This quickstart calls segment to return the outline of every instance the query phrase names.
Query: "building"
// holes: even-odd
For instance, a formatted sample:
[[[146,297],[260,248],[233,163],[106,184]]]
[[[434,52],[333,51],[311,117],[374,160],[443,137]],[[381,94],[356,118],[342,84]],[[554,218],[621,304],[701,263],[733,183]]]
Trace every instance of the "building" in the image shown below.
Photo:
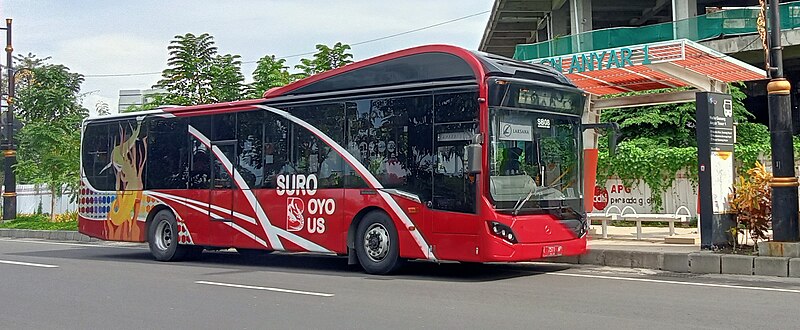
[[[759,0],[508,0],[496,0],[480,45],[480,50],[487,52],[529,61],[541,58],[612,48],[682,39],[690,40],[759,68],[765,68],[765,54],[763,44],[758,32]],[[797,108],[800,89],[800,1],[781,1],[781,19],[785,72],[793,87],[793,113],[796,134],[800,126],[800,116]],[[768,120],[766,104],[766,80],[747,82],[746,94],[750,97],[746,101],[748,109],[756,115],[758,121],[766,124]]]
[[[131,106],[138,105],[142,105],[152,101],[154,95],[165,92],[164,90],[158,89],[147,89],[143,90],[133,89],[129,89],[125,90],[120,90],[119,93],[118,111],[123,112]]]

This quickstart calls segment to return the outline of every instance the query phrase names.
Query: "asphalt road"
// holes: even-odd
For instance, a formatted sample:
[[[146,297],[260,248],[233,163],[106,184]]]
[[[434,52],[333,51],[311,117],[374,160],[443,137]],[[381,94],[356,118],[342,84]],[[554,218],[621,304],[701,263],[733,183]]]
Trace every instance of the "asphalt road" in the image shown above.
[[[734,329],[796,329],[800,306],[800,280],[747,276],[703,276],[652,271],[543,264],[481,265],[411,263],[399,274],[391,276],[367,276],[357,266],[346,266],[346,259],[326,256],[274,254],[250,259],[230,252],[208,252],[198,261],[175,263],[155,262],[144,246],[133,244],[82,244],[0,239],[0,329],[361,329],[374,328],[493,329],[510,328],[533,329],[672,329],[695,328]]]

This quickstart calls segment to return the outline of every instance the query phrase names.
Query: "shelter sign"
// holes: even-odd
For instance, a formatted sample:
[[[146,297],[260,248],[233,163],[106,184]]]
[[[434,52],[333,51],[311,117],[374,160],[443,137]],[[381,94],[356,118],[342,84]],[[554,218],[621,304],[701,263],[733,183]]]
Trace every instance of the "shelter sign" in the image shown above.
[[[529,62],[549,65],[564,73],[581,73],[589,71],[596,71],[614,69],[621,69],[636,65],[647,65],[664,61],[661,56],[654,58],[650,53],[650,45],[633,46],[617,48],[560,56],[546,58],[526,61]],[[680,52],[671,55],[682,56]]]
[[[727,94],[704,92],[696,94],[698,155],[701,247],[705,249],[723,246],[730,244],[733,238],[728,230],[732,227],[733,223],[727,196],[731,191],[734,180],[734,138],[732,97]]]

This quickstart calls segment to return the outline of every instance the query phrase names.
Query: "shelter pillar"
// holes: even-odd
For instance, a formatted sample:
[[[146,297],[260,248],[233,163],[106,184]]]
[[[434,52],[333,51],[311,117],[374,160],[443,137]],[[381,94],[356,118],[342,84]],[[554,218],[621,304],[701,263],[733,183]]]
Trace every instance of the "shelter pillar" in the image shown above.
[[[595,195],[596,177],[599,153],[598,152],[598,134],[594,129],[583,131],[583,142],[584,148],[583,152],[584,164],[584,208],[586,212],[592,212],[594,200]],[[588,95],[581,123],[588,124],[600,123],[600,111],[593,108],[594,96]]]
[[[574,37],[573,40],[573,52],[580,52],[592,49],[592,39],[588,36],[579,36],[578,34],[585,32],[592,31],[592,7],[591,0],[570,0],[570,14],[571,30]]]

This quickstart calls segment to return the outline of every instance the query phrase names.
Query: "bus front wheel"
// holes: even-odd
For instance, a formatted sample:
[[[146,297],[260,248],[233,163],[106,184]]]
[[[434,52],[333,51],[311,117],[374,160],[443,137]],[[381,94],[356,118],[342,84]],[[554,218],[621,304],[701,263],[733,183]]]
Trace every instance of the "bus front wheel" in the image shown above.
[[[403,261],[399,255],[399,241],[397,231],[391,218],[383,212],[374,211],[365,215],[360,222],[357,228],[356,235],[356,252],[359,262],[366,272],[372,274],[387,274],[396,270],[402,265]]]
[[[160,210],[153,218],[148,227],[148,242],[151,253],[157,261],[175,261],[185,259],[192,259],[198,257],[202,251],[202,247],[178,244],[178,228],[176,219],[172,212],[168,210]]]

